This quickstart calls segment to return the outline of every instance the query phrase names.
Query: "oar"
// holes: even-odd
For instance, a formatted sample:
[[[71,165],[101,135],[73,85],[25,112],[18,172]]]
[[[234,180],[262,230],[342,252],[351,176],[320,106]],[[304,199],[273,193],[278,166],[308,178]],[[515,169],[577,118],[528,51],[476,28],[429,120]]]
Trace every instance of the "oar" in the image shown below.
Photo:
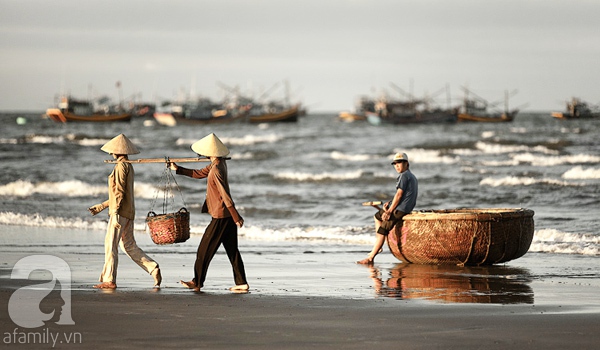
[[[163,157],[165,158],[147,158],[135,159],[121,160],[120,162],[145,164],[143,163],[178,163],[201,162],[209,162],[210,160],[209,158],[201,157],[176,158],[175,158]],[[104,163],[116,164],[120,161],[114,159],[112,160],[104,160]],[[227,157],[226,159],[232,159]]]
[[[382,202],[380,201],[371,201],[367,202],[363,202],[362,205],[365,206],[371,206],[377,209],[377,210],[381,210],[382,209],[378,206],[382,204]]]

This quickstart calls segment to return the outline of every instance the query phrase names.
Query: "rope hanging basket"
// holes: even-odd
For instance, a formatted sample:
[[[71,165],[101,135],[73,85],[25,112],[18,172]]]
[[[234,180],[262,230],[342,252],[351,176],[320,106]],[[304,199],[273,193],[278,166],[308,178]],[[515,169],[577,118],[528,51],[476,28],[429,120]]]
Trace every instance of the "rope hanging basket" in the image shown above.
[[[517,209],[468,209],[432,210],[413,212],[405,216],[402,223],[392,229],[388,237],[388,242],[390,249],[396,258],[406,262],[419,264],[488,265],[506,262],[523,256],[528,250],[532,242],[534,231],[534,211],[527,209],[519,208]]]
[[[168,200],[171,199],[171,207],[173,206],[174,198],[172,189],[174,185],[178,189],[183,201],[183,196],[179,187],[170,169],[165,169],[162,179],[165,185],[163,204],[163,214],[157,214],[152,210],[154,203],[158,197],[158,189],[150,210],[147,215],[146,221],[152,241],[156,244],[161,245],[186,242],[190,236],[190,214],[185,205],[185,201],[183,207],[176,212],[166,213],[168,205]]]
[[[184,207],[177,212],[158,215],[152,211],[149,212],[146,221],[149,228],[150,234],[153,242],[160,245],[167,244],[179,243],[187,241],[190,236],[190,230],[189,226],[190,212]]]

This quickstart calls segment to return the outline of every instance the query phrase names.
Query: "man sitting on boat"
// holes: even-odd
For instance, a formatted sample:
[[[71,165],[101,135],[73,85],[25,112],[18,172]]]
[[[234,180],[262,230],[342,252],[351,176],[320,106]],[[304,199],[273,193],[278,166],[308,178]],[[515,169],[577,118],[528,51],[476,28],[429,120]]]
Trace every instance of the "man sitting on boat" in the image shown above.
[[[384,203],[383,207],[374,215],[376,235],[376,241],[372,250],[365,259],[356,262],[360,264],[372,264],[376,255],[381,252],[384,243],[391,229],[397,224],[401,222],[403,217],[411,212],[415,206],[418,193],[418,180],[409,169],[409,163],[407,153],[396,153],[391,164],[393,165],[396,171],[400,174],[397,179],[396,192],[392,201]]]

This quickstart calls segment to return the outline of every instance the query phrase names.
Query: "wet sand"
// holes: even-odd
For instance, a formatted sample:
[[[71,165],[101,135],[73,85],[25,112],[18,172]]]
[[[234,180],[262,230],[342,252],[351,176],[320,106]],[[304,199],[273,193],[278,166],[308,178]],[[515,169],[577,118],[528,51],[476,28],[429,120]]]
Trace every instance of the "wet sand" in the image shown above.
[[[398,349],[596,349],[599,340],[600,318],[600,301],[597,295],[599,281],[594,273],[589,274],[589,262],[582,259],[556,261],[567,258],[552,256],[526,256],[508,265],[492,268],[433,267],[399,264],[386,250],[371,268],[354,264],[370,248],[362,246],[323,246],[311,243],[291,243],[240,241],[251,290],[245,294],[235,294],[227,290],[233,283],[231,269],[223,252],[219,252],[211,265],[205,289],[199,293],[184,289],[178,283],[179,279],[190,279],[198,236],[182,245],[165,247],[153,246],[144,235],[135,235],[140,245],[161,264],[164,278],[163,289],[152,290],[152,278],[131,262],[124,254],[120,255],[118,289],[114,291],[92,290],[102,266],[101,233],[79,232],[74,233],[43,230],[34,242],[6,242],[0,249],[0,333],[5,344],[25,348],[52,348],[54,344],[15,344],[13,335],[43,332],[59,335],[55,348],[91,349],[106,346],[113,349],[152,348],[233,348],[254,349],[277,348],[344,348],[359,349],[382,346]],[[48,280],[44,274],[26,279],[11,279],[11,267],[24,255],[53,253],[68,262],[72,273],[70,293],[73,325],[57,325],[58,313],[44,327],[28,329],[17,326],[7,312],[9,300],[19,288]],[[65,302],[56,289],[40,303],[40,311],[63,310]],[[77,344],[66,344],[66,335],[76,336]]]

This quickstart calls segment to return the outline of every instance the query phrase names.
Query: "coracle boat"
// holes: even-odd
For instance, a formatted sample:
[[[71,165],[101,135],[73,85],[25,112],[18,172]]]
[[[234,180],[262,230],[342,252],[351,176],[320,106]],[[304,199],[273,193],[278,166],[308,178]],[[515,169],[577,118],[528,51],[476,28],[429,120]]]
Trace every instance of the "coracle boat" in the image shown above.
[[[395,226],[388,236],[388,245],[394,256],[404,262],[420,264],[472,266],[497,264],[516,259],[524,255],[528,250],[532,242],[534,231],[534,211],[522,208],[515,209],[461,209],[416,211],[404,216],[402,225]]]

